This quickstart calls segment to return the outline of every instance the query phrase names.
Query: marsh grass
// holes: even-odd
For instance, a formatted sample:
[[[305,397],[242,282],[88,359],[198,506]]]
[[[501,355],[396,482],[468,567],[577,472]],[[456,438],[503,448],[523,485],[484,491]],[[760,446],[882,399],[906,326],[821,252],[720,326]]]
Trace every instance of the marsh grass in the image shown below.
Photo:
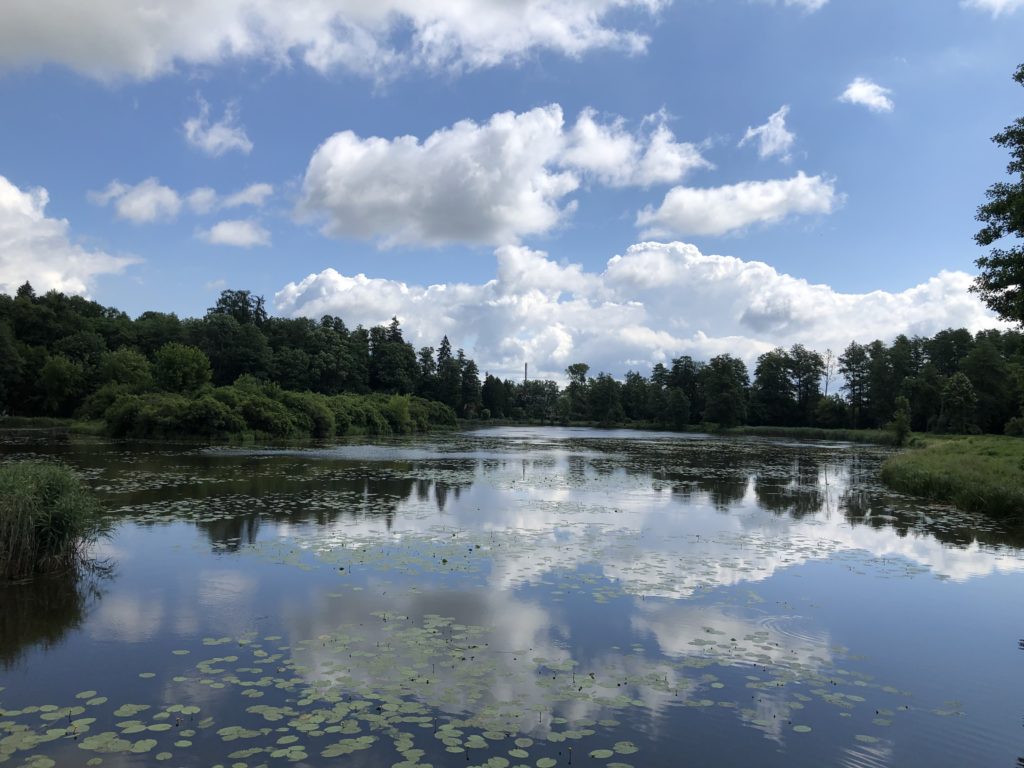
[[[86,547],[101,533],[98,503],[72,470],[63,464],[40,462],[16,462],[0,465],[0,581],[10,581],[28,578],[38,575],[73,571],[83,564]]]
[[[801,427],[745,426],[719,430],[719,433],[727,435],[819,440],[884,445],[896,445],[896,435],[890,430],[844,429]]]
[[[1004,517],[1024,518],[1024,439],[998,436],[972,436],[960,438],[926,438],[922,447],[906,451],[889,458],[882,467],[882,481],[896,490],[939,501],[950,502],[963,509]]]

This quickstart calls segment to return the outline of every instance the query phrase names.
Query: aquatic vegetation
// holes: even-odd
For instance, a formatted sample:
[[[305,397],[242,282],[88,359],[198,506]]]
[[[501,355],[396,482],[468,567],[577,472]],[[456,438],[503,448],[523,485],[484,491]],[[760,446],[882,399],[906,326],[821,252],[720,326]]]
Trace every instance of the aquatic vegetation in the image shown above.
[[[69,467],[51,462],[14,462],[0,466],[0,581],[26,578],[41,574],[72,570],[81,564],[86,547],[95,540],[100,531],[98,502]]]
[[[364,764],[394,766],[465,765],[469,768],[615,768],[667,764],[699,738],[736,757],[771,753],[777,764],[828,764],[833,748],[880,752],[935,733],[937,717],[960,735],[982,706],[945,681],[896,668],[889,657],[933,659],[928,647],[880,647],[836,618],[848,601],[854,618],[893,606],[889,591],[957,590],[955,583],[998,571],[1018,579],[1024,563],[996,522],[909,500],[881,489],[874,478],[888,450],[720,438],[608,437],[557,441],[540,431],[529,439],[461,435],[284,449],[178,449],[97,441],[77,455],[119,527],[111,547],[126,547],[125,572],[72,641],[48,655],[47,669],[71,669],[73,681],[39,678],[31,688],[0,675],[0,765],[150,764],[243,766]],[[72,655],[75,646],[107,666],[84,669]]]
[[[1009,516],[1024,520],[1024,439],[1011,437],[978,436],[947,439],[930,439],[923,448],[910,449],[891,458],[882,466],[881,477],[886,484],[899,491],[954,504],[964,510],[980,512],[996,516]]]

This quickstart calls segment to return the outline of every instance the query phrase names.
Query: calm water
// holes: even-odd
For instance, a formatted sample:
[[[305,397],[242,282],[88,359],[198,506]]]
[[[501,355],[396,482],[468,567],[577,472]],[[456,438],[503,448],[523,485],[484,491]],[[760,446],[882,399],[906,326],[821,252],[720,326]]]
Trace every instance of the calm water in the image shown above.
[[[295,449],[219,449],[131,444],[23,433],[3,437],[4,459],[57,455],[83,471],[110,509],[113,533],[97,550],[110,569],[76,585],[60,581],[0,589],[0,762],[12,766],[486,766],[950,766],[1019,766],[1024,749],[1024,532],[891,494],[874,481],[885,451],[868,447],[564,429],[505,429],[413,439]]]

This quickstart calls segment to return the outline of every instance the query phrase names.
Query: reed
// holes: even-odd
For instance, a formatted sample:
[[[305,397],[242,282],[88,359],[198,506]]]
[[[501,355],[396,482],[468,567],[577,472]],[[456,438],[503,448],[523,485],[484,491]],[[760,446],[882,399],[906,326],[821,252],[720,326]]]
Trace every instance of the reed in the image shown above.
[[[946,439],[924,438],[924,447],[911,449],[893,456],[883,465],[881,475],[883,482],[896,490],[930,499],[951,503],[962,509],[1002,517],[1024,518],[1024,439],[988,435]]]
[[[86,547],[100,534],[99,504],[70,467],[56,463],[25,461],[0,465],[0,581],[12,581],[49,573],[70,572],[83,565]]]

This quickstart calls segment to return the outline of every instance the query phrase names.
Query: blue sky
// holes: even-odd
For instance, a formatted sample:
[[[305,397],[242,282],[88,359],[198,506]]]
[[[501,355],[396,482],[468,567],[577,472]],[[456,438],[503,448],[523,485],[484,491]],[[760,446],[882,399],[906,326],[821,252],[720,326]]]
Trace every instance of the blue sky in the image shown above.
[[[973,214],[988,185],[1004,176],[1007,159],[989,137],[1024,111],[1024,95],[1009,77],[1024,55],[1023,0],[445,0],[383,0],[371,7],[353,0],[162,2],[14,0],[0,8],[0,241],[0,287],[9,292],[22,281],[79,292],[134,314],[150,309],[200,315],[224,286],[265,294],[280,314],[339,314],[352,325],[399,316],[423,344],[448,333],[493,371],[519,371],[523,359],[552,374],[579,358],[617,374],[686,352],[702,357],[730,350],[749,359],[773,345],[801,342],[817,348],[955,325],[994,326],[995,322],[966,291],[976,256]]]

